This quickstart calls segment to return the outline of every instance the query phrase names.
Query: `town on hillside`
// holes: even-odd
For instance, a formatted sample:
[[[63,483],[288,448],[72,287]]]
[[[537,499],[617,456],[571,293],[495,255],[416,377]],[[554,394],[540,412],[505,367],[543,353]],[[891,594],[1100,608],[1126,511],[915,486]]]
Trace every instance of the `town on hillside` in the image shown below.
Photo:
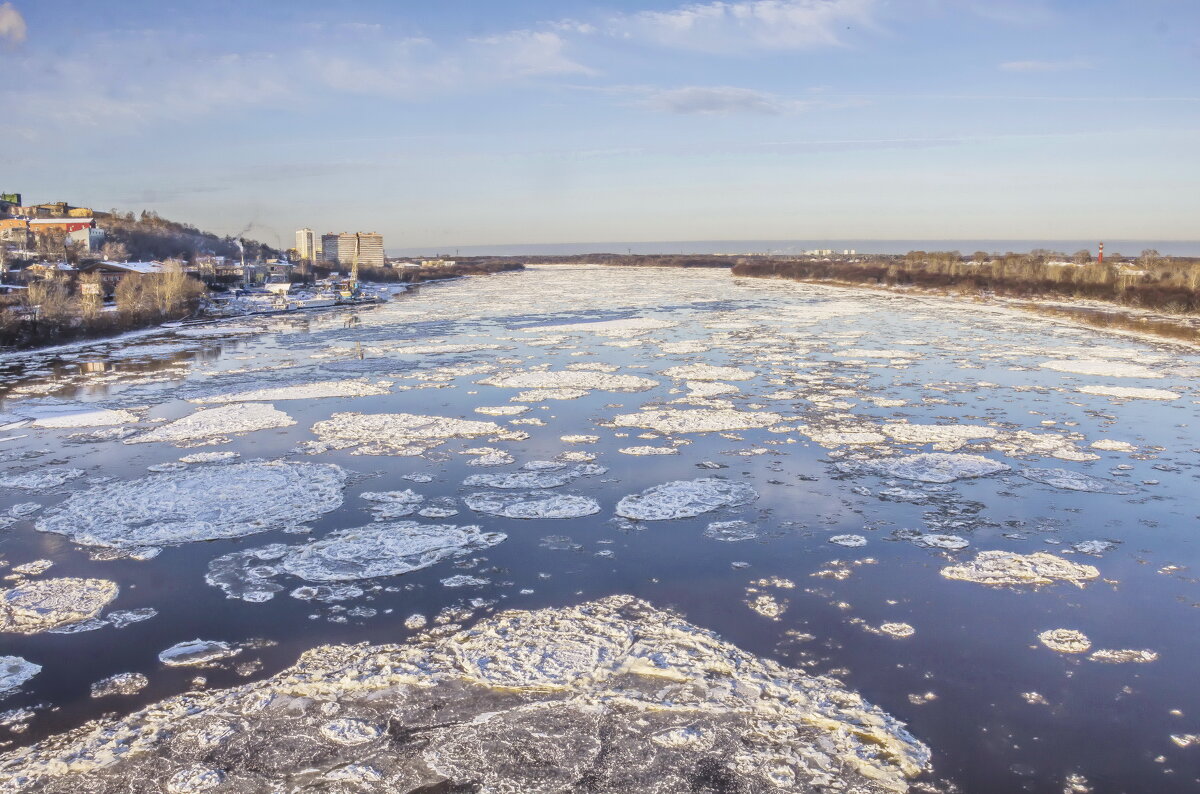
[[[296,248],[282,250],[245,237],[221,236],[161,217],[152,212],[101,211],[64,202],[25,203],[20,193],[0,193],[0,346],[31,346],[105,334],[172,321],[384,301],[404,283],[456,275],[459,263],[447,258],[416,261],[387,259],[382,235],[372,232],[314,234],[310,228],[296,232]]]

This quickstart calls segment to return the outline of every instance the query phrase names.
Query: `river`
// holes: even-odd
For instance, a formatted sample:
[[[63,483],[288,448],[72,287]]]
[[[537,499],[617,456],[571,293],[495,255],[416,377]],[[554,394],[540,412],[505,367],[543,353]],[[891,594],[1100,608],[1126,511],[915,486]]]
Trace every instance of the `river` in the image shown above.
[[[95,718],[111,720],[176,694],[244,686],[283,671],[305,650],[328,643],[403,643],[427,625],[473,626],[506,610],[565,609],[620,593],[669,611],[756,658],[831,679],[900,721],[930,752],[924,790],[974,792],[1191,792],[1200,787],[1200,690],[1194,684],[1200,640],[1197,456],[1200,451],[1200,356],[1190,349],[974,303],[768,280],[734,279],[726,271],[540,266],[516,273],[424,285],[380,307],[243,320],[0,360],[5,430],[0,433],[0,557],[10,593],[40,581],[95,580],[92,590],[49,592],[42,612],[0,634],[0,655],[25,661],[1,699],[0,752],[13,752]],[[213,642],[206,664],[177,666],[159,652],[195,639]],[[93,697],[93,684],[134,673],[126,693]]]

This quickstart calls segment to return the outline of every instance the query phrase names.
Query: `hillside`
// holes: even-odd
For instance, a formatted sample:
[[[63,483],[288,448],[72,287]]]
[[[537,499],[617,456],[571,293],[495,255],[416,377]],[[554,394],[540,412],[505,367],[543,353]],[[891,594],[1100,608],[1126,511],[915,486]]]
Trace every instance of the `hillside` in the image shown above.
[[[122,213],[114,210],[109,213],[97,213],[97,225],[106,232],[106,256],[141,261],[175,258],[190,261],[200,255],[215,255],[236,258],[241,255],[235,237],[222,237],[187,224],[165,219],[151,211],[143,211],[137,215],[131,212]],[[266,245],[253,240],[244,240],[246,258],[250,260],[260,256],[264,258],[276,256],[278,252]],[[116,246],[123,246],[123,251]]]

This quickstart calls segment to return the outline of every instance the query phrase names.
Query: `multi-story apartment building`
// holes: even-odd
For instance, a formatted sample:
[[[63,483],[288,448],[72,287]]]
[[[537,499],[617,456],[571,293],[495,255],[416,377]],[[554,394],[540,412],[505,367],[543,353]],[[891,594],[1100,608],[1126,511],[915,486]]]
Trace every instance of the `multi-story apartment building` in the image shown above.
[[[359,233],[322,234],[323,261],[327,264],[348,268],[355,262],[356,250],[358,265],[365,267],[383,267],[385,260],[382,235],[377,233]]]
[[[296,231],[296,249],[299,260],[316,261],[316,253],[315,238],[313,230],[309,228],[305,228]]]

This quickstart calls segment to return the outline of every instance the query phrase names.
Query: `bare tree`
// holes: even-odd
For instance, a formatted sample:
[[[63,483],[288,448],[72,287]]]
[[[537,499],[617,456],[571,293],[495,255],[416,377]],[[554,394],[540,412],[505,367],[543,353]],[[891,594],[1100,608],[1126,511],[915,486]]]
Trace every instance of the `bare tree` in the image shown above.
[[[119,241],[109,241],[104,243],[101,250],[101,256],[105,261],[122,262],[128,261],[129,257],[128,247],[124,243]]]

